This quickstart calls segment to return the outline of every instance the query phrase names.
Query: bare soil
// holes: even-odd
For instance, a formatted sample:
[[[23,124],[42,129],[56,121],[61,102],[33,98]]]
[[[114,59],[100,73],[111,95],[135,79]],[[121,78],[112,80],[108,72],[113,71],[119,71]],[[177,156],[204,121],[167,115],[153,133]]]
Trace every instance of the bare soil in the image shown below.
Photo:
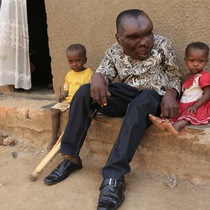
[[[28,175],[34,170],[36,166],[46,154],[45,148],[38,148],[25,147],[20,142],[13,146],[0,146],[0,209],[5,210],[53,210],[93,210],[97,208],[97,203],[99,191],[99,186],[102,180],[100,173],[100,167],[104,165],[104,158],[101,158],[90,152],[82,155],[83,165],[83,169],[74,173],[64,181],[56,185],[48,186],[43,183],[43,178],[52,171],[63,158],[59,155],[56,156],[38,177],[37,181],[33,182],[29,180]],[[209,197],[210,191],[210,186],[206,184],[193,184],[188,180],[177,177],[177,185],[171,187],[165,183],[169,177],[161,174],[152,174],[147,172],[143,169],[139,172],[139,168],[134,165],[130,174],[126,176],[126,196],[125,200],[119,209],[124,210],[210,210],[210,201]]]

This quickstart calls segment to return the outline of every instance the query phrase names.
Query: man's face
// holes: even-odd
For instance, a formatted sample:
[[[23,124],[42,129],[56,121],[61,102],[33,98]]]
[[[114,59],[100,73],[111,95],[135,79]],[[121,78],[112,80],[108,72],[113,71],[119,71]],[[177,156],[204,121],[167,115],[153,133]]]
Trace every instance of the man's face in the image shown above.
[[[129,16],[123,18],[118,29],[118,33],[115,36],[117,41],[122,47],[126,55],[130,56],[131,58],[139,60],[143,60],[147,59],[150,55],[154,43],[153,34],[152,29],[153,31],[153,26],[152,22],[149,17],[145,14],[144,14],[137,17],[133,17]]]

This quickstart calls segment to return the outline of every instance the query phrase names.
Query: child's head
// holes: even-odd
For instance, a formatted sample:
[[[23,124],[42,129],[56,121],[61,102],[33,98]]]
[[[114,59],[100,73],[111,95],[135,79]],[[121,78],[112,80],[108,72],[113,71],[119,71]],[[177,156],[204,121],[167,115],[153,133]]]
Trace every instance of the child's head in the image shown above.
[[[73,44],[69,46],[66,51],[66,55],[69,65],[71,69],[77,72],[84,70],[84,65],[87,61],[86,52],[86,50],[84,46],[80,44]]]
[[[185,63],[192,74],[196,74],[202,71],[205,66],[206,65],[208,61],[209,49],[208,45],[204,44],[206,43],[198,42],[194,42],[190,44],[186,47],[185,54]]]

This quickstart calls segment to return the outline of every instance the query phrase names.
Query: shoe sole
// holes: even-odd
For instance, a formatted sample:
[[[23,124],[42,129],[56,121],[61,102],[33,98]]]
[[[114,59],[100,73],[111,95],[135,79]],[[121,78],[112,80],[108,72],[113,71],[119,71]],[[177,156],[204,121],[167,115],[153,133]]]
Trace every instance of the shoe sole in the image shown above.
[[[44,183],[47,185],[53,185],[58,183],[64,180],[70,176],[70,174],[74,173],[72,172],[76,172],[81,169],[83,168],[81,166],[81,168],[70,171],[71,172],[67,175],[63,177],[57,181],[49,183],[44,180]]]
[[[124,195],[121,201],[120,201],[118,205],[114,208],[111,210],[116,210],[123,202],[125,198],[125,197]]]
[[[124,194],[121,200],[118,204],[117,206],[116,206],[112,209],[109,210],[116,210],[123,202],[125,198],[125,196]],[[106,210],[108,208],[104,207],[105,208],[99,208],[98,206],[97,210]]]

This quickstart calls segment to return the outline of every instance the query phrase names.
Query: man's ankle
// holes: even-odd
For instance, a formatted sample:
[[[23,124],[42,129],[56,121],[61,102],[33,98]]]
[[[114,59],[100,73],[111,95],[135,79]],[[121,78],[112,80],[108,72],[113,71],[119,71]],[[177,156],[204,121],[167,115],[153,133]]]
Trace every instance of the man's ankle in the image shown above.
[[[72,162],[76,164],[78,164],[80,161],[79,157],[74,156],[70,155],[63,155],[64,159],[67,159]]]

